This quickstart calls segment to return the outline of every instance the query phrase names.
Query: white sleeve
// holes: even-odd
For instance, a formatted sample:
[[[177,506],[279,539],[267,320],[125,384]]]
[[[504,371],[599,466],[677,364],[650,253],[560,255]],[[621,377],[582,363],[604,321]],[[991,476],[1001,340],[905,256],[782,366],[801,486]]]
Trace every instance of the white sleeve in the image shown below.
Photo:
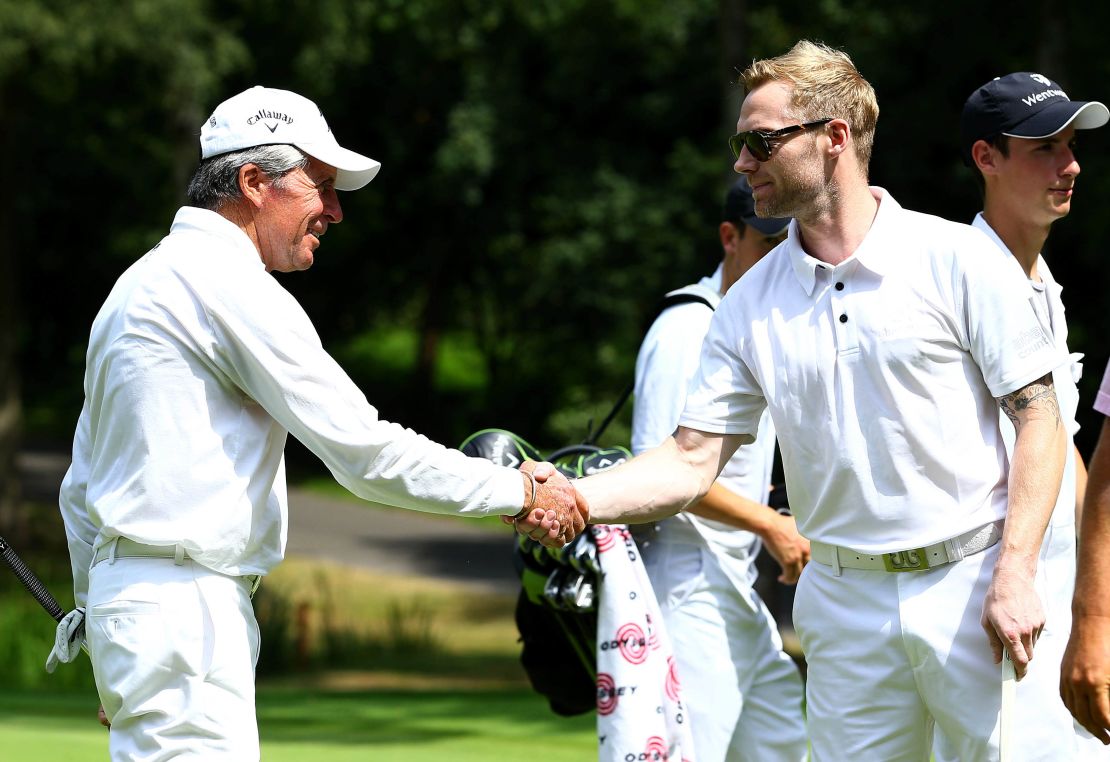
[[[647,333],[638,353],[636,365],[631,449],[635,455],[657,446],[675,431],[686,400],[689,382],[696,372],[702,339],[707,331],[713,313],[700,303],[670,307],[658,317]]]
[[[89,583],[88,578],[93,552],[93,545],[99,532],[90,519],[87,511],[86,496],[91,451],[90,436],[90,416],[87,400],[80,415],[73,444],[72,461],[61,486],[59,497],[59,506],[65,528],[70,556],[73,580],[75,605],[80,608],[86,605]]]
[[[264,407],[271,416],[319,457],[343,486],[364,499],[415,510],[478,516],[517,513],[524,503],[523,481],[517,471],[444,447],[407,428],[383,420],[343,370],[323,348],[312,324],[296,300],[276,283],[263,282],[247,293],[223,293],[205,304],[217,340],[212,350],[214,360],[231,381]]]
[[[753,323],[740,308],[743,290],[738,283],[729,290],[714,315],[708,332],[702,345],[698,367],[690,386],[686,405],[678,423],[689,428],[712,433],[741,435],[741,444],[751,444],[758,433],[760,420],[767,405],[761,387],[744,359],[744,345]]]
[[[1067,355],[1056,350],[1053,339],[1046,334],[1036,314],[1029,286],[1019,268],[1015,268],[1008,255],[1000,250],[980,231],[971,229],[974,238],[958,257],[961,269],[957,292],[963,301],[964,329],[970,352],[976,362],[992,395],[1000,398],[1049,373],[1069,361]]]

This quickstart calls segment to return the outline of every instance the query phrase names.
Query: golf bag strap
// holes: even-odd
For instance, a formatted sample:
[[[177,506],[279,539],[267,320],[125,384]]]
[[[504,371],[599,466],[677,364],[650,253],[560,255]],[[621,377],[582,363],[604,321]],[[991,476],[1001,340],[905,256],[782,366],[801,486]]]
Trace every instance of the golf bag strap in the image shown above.
[[[714,312],[720,301],[720,296],[704,286],[694,284],[667,293],[659,303],[644,327],[642,334],[646,333],[662,313],[669,308],[685,304],[698,303],[703,304]],[[596,430],[589,434],[583,444],[594,444],[623,407],[635,389],[635,378],[627,384],[610,411]]]

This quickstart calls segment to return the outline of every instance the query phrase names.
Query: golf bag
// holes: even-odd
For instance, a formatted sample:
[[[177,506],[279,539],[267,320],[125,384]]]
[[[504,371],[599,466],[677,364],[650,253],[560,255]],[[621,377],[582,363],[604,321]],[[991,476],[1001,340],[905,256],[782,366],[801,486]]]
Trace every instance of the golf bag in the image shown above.
[[[525,536],[517,536],[513,559],[522,583],[515,616],[522,646],[521,662],[535,690],[546,697],[553,712],[566,717],[594,710],[597,704],[596,667],[597,599],[600,578],[594,534],[589,529],[562,549],[549,549]],[[464,453],[516,468],[526,459],[551,461],[568,479],[583,476],[617,465],[632,455],[625,447],[601,448],[594,444],[631,396],[635,384],[630,381],[599,426],[588,434],[583,444],[562,448],[543,458],[535,447],[511,432],[499,429],[484,429],[468,437],[459,447]],[[715,302],[693,289],[678,289],[663,296],[643,330],[664,310],[681,304],[701,303],[713,310]]]
[[[514,546],[514,564],[522,583],[515,610],[515,619],[521,642],[521,662],[534,690],[546,698],[552,711],[559,715],[570,716],[593,711],[597,703],[596,673],[597,599],[600,581],[596,542],[592,531],[588,529],[563,548],[547,548],[526,536],[517,535]],[[459,448],[468,455],[484,457],[502,465],[517,466],[525,459],[550,461],[568,478],[583,476],[617,465],[632,456],[623,447],[601,448],[591,445],[576,445],[558,450],[543,458],[534,447],[510,432],[487,428],[469,437]]]

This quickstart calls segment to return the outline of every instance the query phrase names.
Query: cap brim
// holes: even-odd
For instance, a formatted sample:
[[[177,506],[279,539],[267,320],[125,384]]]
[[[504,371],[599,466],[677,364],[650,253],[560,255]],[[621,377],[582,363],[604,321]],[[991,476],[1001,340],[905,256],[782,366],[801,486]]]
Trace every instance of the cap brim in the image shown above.
[[[1070,125],[1078,129],[1091,129],[1101,127],[1110,121],[1110,110],[1100,102],[1063,101],[1048,106],[1030,118],[1010,129],[1001,133],[1007,136],[1028,139],[1046,138],[1055,135]]]
[[[297,147],[316,159],[337,169],[335,189],[345,191],[353,191],[361,188],[373,180],[380,168],[380,162],[344,148],[337,144],[297,143]]]
[[[742,222],[752,227],[765,236],[777,236],[787,231],[790,222],[790,218],[763,218],[756,216],[742,217]]]

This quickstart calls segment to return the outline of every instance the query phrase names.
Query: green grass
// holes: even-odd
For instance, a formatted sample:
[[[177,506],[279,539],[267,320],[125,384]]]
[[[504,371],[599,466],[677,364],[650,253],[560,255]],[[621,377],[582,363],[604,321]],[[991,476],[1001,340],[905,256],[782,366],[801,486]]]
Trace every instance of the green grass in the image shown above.
[[[263,644],[274,653],[264,654],[257,701],[263,760],[267,762],[343,762],[347,760],[501,762],[538,759],[553,762],[597,759],[594,714],[571,718],[554,716],[544,699],[530,690],[518,660],[519,647],[512,614],[515,597],[484,593],[433,580],[379,574],[296,558],[287,560],[268,577],[257,599],[262,622],[284,613],[286,619],[263,627]],[[97,699],[86,657],[47,676],[42,668],[54,632],[49,619],[23,590],[5,590],[0,597],[0,655],[7,684],[0,696],[0,760],[7,762],[100,762],[107,757],[107,733],[96,722]],[[337,591],[342,591],[343,606],[336,605]]]
[[[553,714],[542,697],[531,691],[519,662],[519,645],[512,615],[516,596],[489,593],[431,579],[386,575],[293,557],[275,568],[256,597],[264,644],[257,698],[262,757],[267,762],[344,762],[348,760],[487,762],[596,760],[597,752],[594,714],[564,719]],[[86,656],[48,676],[42,667],[53,640],[54,624],[10,574],[0,574],[0,671],[5,683],[0,695],[0,760],[7,762],[101,762],[107,758],[107,733],[96,721],[97,698]],[[69,569],[63,548],[49,547],[44,540],[27,540],[24,557],[68,608]],[[51,528],[53,538],[64,537],[53,507],[40,523]]]
[[[569,762],[596,759],[596,739],[593,714],[563,719],[551,713],[542,698],[528,690],[487,691],[333,690],[307,689],[289,683],[269,685],[260,684],[257,704],[263,761],[270,762],[328,762],[367,761],[432,762],[450,758],[453,762],[510,762],[539,759],[549,762]],[[5,762],[101,762],[107,755],[107,732],[95,722],[96,696],[68,694],[8,693],[0,696],[0,744]]]

